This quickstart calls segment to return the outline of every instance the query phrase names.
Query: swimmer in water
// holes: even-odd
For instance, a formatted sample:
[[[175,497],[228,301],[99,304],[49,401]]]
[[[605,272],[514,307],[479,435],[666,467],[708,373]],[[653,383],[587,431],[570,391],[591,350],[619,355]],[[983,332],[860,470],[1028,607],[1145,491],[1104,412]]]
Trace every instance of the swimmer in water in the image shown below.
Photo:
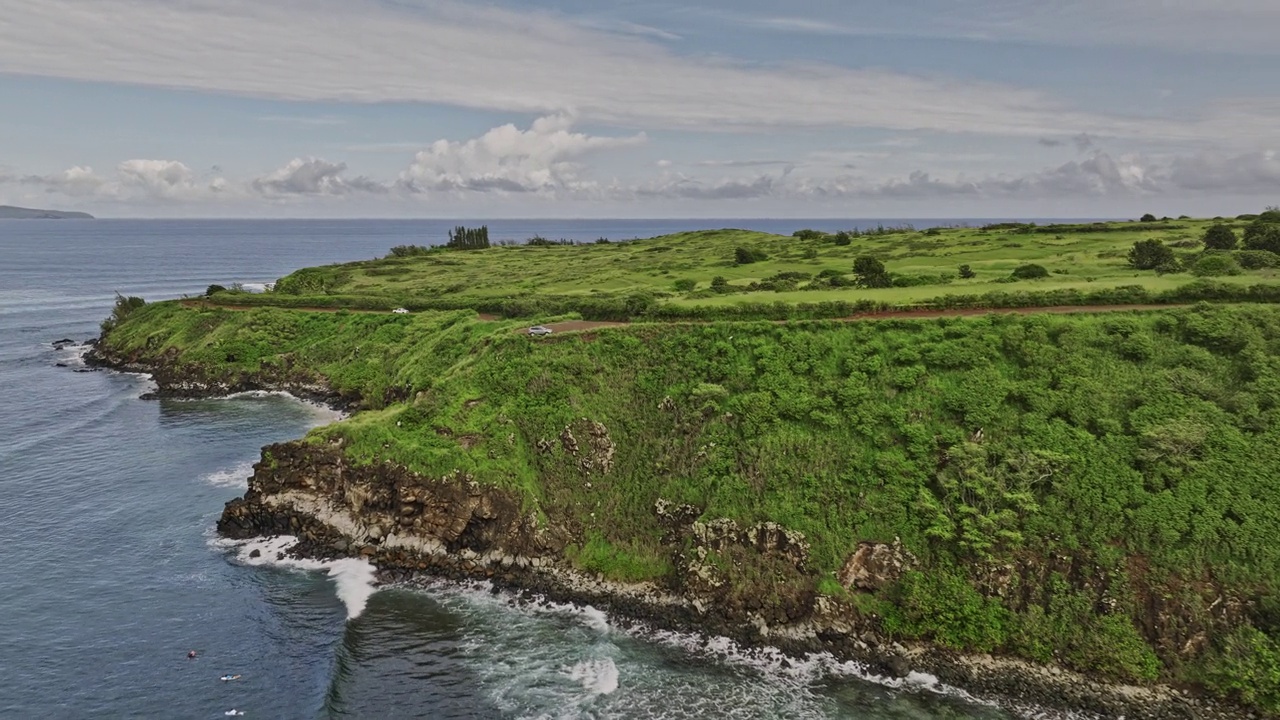
[[[237,680],[241,678],[241,674],[232,675],[228,674],[220,677],[219,679],[224,682]]]
[[[189,659],[195,659],[197,656],[197,652],[194,650],[190,650],[187,655],[188,660]]]

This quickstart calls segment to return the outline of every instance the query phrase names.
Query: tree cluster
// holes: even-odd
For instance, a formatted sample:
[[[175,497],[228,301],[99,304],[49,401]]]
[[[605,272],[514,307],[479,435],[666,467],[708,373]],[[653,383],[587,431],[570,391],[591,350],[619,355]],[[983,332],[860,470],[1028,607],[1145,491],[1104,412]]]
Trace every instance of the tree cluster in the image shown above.
[[[482,226],[478,228],[467,228],[463,226],[458,226],[449,232],[447,248],[467,250],[490,248],[490,241],[487,226]]]

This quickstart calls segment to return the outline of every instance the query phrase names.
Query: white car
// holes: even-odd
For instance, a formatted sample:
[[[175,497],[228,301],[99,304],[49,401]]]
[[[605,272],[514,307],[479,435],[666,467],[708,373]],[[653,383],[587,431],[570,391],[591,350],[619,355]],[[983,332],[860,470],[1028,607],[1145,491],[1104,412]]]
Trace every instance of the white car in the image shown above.
[[[545,326],[538,325],[528,328],[528,334],[532,336],[545,336],[553,333],[552,329]]]
[[[410,311],[405,308],[401,307],[402,308],[397,308],[392,311],[395,314],[409,314]]]

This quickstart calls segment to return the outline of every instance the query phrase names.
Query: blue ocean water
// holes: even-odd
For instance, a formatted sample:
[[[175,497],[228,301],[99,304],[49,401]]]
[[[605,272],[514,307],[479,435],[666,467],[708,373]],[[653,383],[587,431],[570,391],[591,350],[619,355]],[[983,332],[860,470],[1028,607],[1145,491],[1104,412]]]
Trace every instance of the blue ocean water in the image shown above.
[[[374,593],[358,616],[350,620],[348,603],[367,594],[360,578],[326,572],[247,564],[213,535],[213,524],[224,503],[241,493],[262,444],[299,437],[309,427],[334,420],[329,412],[275,395],[196,401],[144,401],[145,377],[82,370],[77,347],[54,350],[53,340],[93,338],[116,292],[155,300],[201,293],[209,283],[266,284],[298,267],[375,257],[397,244],[442,242],[451,223],[426,221],[98,221],[0,221],[0,548],[0,718],[213,718],[238,709],[248,718],[1002,718],[1019,716],[946,692],[921,675],[906,684],[873,682],[858,668],[819,658],[793,663],[767,652],[746,652],[713,637],[621,631],[597,611],[549,605],[518,605],[481,587],[438,584],[427,590],[385,589]],[[745,227],[788,233],[803,226],[831,230],[869,224],[850,221],[509,221],[489,223],[493,238],[623,239],[703,227]]]

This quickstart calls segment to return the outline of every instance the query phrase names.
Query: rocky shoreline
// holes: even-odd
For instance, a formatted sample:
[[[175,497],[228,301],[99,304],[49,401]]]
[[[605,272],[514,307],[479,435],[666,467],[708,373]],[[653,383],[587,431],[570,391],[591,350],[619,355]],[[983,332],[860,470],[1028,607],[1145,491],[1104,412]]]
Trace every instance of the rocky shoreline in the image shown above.
[[[640,622],[655,628],[728,637],[744,647],[772,647],[792,656],[821,653],[859,662],[885,677],[904,677],[911,671],[935,675],[940,682],[1004,704],[1034,706],[1143,720],[1224,720],[1261,716],[1166,686],[1131,686],[1092,679],[1076,672],[1015,659],[957,653],[922,643],[897,643],[880,636],[875,619],[863,617],[855,608],[784,582],[804,575],[807,550],[803,537],[771,522],[743,528],[728,520],[697,522],[701,510],[657,500],[653,509],[666,530],[673,553],[678,579],[665,586],[613,582],[574,569],[564,554],[574,534],[523,510],[516,495],[478,484],[463,473],[428,479],[391,465],[351,466],[339,445],[298,441],[265,447],[245,495],[228,503],[218,522],[218,533],[233,540],[285,534],[300,538],[293,552],[314,559],[365,557],[378,568],[381,582],[410,583],[428,577],[462,581],[487,580],[500,590],[602,609],[621,623]],[[361,407],[361,398],[334,393],[321,379],[303,372],[217,373],[160,359],[116,355],[100,344],[85,355],[90,366],[151,375],[158,387],[154,397],[201,398],[256,391],[282,391],[347,413]],[[902,565],[901,547],[868,544],[855,553],[841,580],[875,584],[878,576]],[[772,578],[769,597],[761,597],[757,587],[704,561],[708,550],[734,558],[735,565]]]

